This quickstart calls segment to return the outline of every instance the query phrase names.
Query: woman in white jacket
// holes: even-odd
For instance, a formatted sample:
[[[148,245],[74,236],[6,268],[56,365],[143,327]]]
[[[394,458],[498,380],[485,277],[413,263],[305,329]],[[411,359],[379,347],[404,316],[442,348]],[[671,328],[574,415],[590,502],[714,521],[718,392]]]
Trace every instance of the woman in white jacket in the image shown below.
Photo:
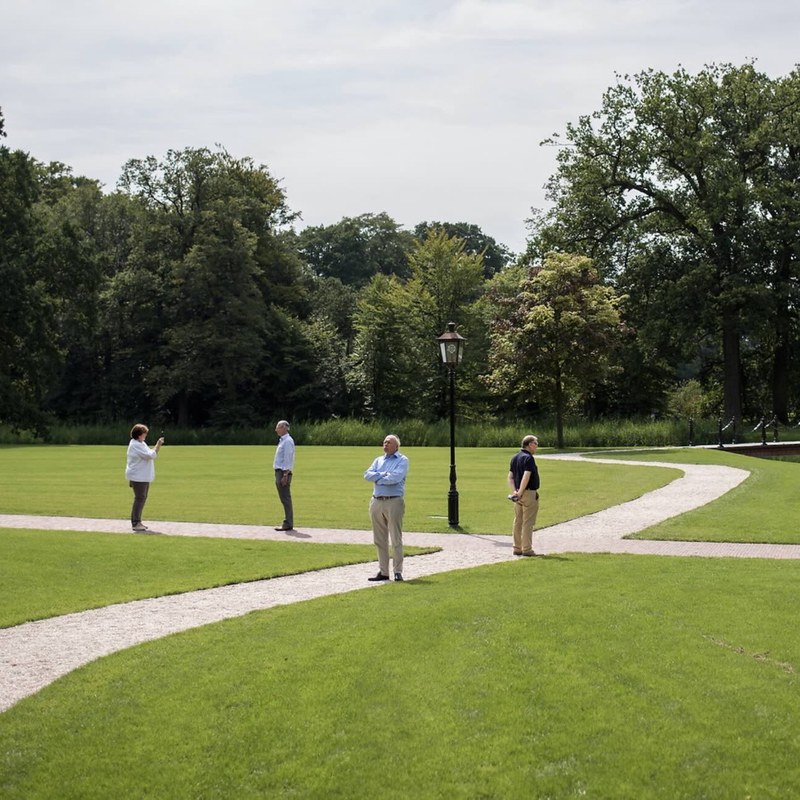
[[[154,461],[164,441],[164,437],[160,437],[153,448],[148,447],[145,440],[149,430],[144,424],[135,424],[130,433],[131,438],[127,451],[127,463],[125,475],[133,491],[134,499],[131,514],[131,524],[134,532],[143,532],[148,530],[142,522],[142,516],[149,490],[149,485],[155,478],[155,472]]]

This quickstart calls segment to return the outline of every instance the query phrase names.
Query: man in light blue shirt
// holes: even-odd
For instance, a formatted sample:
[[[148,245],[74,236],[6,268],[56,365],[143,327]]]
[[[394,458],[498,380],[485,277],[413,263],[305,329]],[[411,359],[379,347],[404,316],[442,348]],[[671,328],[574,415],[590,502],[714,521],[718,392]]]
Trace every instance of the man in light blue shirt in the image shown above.
[[[279,438],[273,464],[275,475],[275,481],[278,494],[284,509],[284,520],[281,526],[274,529],[278,531],[288,531],[293,530],[293,509],[291,493],[291,483],[293,471],[295,454],[295,443],[289,432],[289,423],[285,420],[280,420],[276,426],[275,431]]]
[[[379,569],[377,576],[367,579],[371,581],[384,581],[390,579],[389,562],[389,541],[391,541],[395,581],[403,581],[403,557],[402,524],[405,506],[404,501],[405,481],[409,464],[408,459],[399,453],[400,441],[396,435],[390,434],[385,437],[383,444],[384,455],[375,459],[370,467],[364,474],[364,478],[374,484],[370,508],[374,542],[378,551]]]

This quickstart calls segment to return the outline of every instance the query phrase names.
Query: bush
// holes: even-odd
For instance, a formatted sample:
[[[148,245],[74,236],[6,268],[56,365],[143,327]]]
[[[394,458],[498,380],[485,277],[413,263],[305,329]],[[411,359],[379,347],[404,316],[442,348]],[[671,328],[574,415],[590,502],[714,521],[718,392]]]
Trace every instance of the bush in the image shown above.
[[[449,419],[430,423],[418,420],[362,420],[341,418],[319,421],[293,422],[291,431],[298,445],[348,446],[379,446],[387,432],[397,434],[405,446],[449,446],[450,436]],[[642,446],[647,447],[685,446],[689,444],[689,428],[687,419],[620,419],[588,420],[577,418],[566,421],[564,431],[565,447],[569,449]],[[456,444],[460,447],[515,447],[526,433],[533,433],[539,437],[542,447],[553,447],[556,440],[555,420],[548,418],[536,420],[500,420],[488,417],[479,422],[456,420]],[[0,444],[128,444],[130,423],[52,427],[45,439],[37,439],[28,433],[15,434],[0,425]],[[274,445],[276,439],[272,423],[260,428],[169,428],[165,432],[168,443],[174,445]],[[694,444],[716,444],[718,440],[718,420],[706,418],[694,422]],[[740,425],[736,432],[736,441],[759,441],[760,433],[752,430],[755,425]],[[154,425],[148,440],[152,444],[162,431]],[[731,443],[733,430],[724,432],[724,443]]]

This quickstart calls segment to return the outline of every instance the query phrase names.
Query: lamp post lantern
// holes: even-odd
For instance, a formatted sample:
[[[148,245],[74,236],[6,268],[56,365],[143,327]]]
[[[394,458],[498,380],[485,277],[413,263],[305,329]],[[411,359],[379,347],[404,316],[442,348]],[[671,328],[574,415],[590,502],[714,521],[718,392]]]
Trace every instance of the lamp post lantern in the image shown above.
[[[456,483],[455,442],[455,369],[462,359],[466,339],[456,332],[456,326],[454,322],[449,322],[446,331],[437,338],[442,362],[448,369],[449,377],[450,411],[450,487],[448,495],[448,522],[451,527],[457,527],[459,523],[459,504]]]

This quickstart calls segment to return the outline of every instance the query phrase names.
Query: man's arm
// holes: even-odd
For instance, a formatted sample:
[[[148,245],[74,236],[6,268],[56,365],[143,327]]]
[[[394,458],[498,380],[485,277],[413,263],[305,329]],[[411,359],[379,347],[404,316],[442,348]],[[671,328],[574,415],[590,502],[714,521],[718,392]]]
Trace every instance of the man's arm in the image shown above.
[[[372,482],[377,482],[384,474],[377,469],[380,458],[374,460],[370,467],[365,471],[364,476],[365,479]]]
[[[293,470],[295,458],[295,445],[293,440],[289,439],[286,443],[283,459],[284,469],[288,471]]]
[[[381,483],[384,485],[391,485],[401,483],[406,477],[408,469],[408,460],[403,457],[391,471],[388,470],[381,474]]]

